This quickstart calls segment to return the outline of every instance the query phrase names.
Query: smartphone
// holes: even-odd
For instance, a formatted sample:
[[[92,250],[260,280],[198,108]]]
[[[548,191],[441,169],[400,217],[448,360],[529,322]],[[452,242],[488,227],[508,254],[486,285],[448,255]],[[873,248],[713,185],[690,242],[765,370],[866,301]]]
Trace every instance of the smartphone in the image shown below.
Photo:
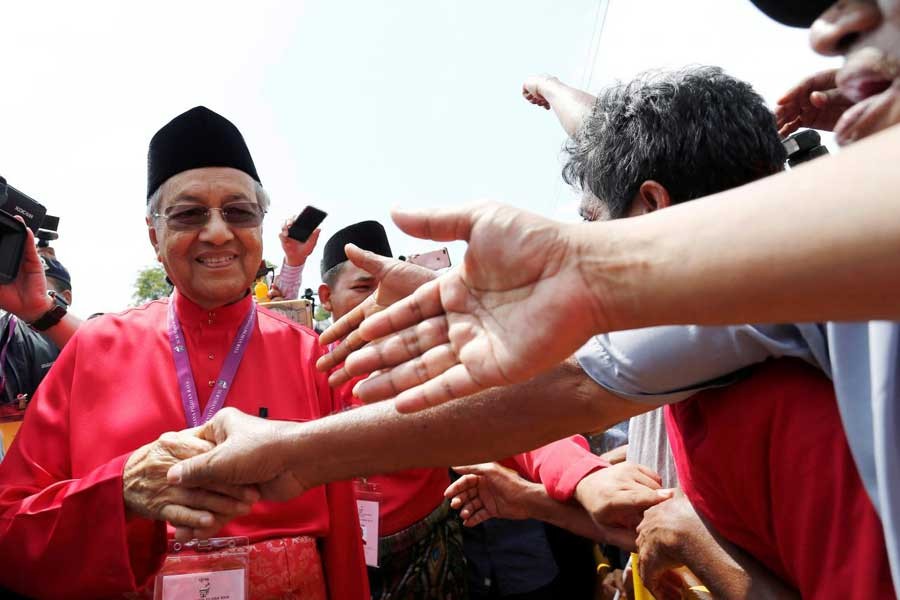
[[[327,213],[311,206],[306,206],[290,227],[287,235],[291,238],[301,242],[306,242],[312,234],[314,230],[318,227],[327,215]]]
[[[445,247],[438,250],[422,254],[410,255],[407,260],[412,263],[421,266],[437,271],[451,266],[448,249]]]

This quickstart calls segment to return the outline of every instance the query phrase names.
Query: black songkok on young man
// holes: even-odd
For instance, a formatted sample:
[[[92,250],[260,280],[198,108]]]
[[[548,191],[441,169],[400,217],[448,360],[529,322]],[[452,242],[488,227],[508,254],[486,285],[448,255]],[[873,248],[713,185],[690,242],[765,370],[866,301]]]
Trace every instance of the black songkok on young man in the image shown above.
[[[323,275],[329,270],[339,264],[348,260],[344,248],[347,243],[352,243],[361,248],[386,257],[392,257],[392,253],[385,230],[381,224],[375,221],[364,221],[349,226],[335,233],[327,242],[325,246],[321,266],[321,274]]]
[[[242,135],[235,125],[225,118],[203,106],[198,106],[176,117],[157,132],[151,140],[148,155],[148,176],[147,199],[170,177],[188,170],[209,167],[229,167],[245,172],[256,181],[260,182],[252,157]]]

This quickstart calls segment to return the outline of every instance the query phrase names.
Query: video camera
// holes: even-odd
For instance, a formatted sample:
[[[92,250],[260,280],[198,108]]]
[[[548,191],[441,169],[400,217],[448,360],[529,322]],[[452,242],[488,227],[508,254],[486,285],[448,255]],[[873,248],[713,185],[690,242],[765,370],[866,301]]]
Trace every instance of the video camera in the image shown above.
[[[793,134],[784,139],[782,143],[788,155],[788,165],[792,168],[804,162],[829,154],[827,148],[821,144],[821,138],[818,132],[811,129],[807,129]]]
[[[47,214],[44,206],[7,183],[6,179],[0,176],[0,284],[8,283],[16,279],[21,263],[27,238],[26,227],[32,230],[38,240],[38,246],[47,246],[50,240],[58,239],[57,233],[59,218]],[[15,219],[15,214],[22,217],[24,224]]]

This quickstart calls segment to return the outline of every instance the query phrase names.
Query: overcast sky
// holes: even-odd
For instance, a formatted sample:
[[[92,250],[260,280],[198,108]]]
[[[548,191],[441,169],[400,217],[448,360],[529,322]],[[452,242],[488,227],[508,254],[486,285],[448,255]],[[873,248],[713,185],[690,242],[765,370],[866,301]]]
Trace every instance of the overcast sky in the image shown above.
[[[435,243],[409,239],[387,222],[391,205],[443,205],[488,198],[509,202],[555,218],[576,219],[573,196],[558,179],[563,133],[552,116],[520,100],[521,83],[528,74],[546,72],[591,90],[650,68],[713,63],[752,83],[770,103],[803,74],[835,64],[810,53],[805,33],[770,23],[745,0],[611,0],[604,23],[604,1],[465,0],[322,2],[101,2],[9,3],[4,6],[0,53],[0,174],[61,218],[57,254],[72,273],[76,313],[119,310],[129,305],[137,270],[155,263],[144,223],[147,143],[158,127],[185,110],[201,103],[231,119],[243,132],[273,203],[265,228],[265,257],[281,263],[277,232],[283,220],[309,203],[328,211],[321,243],[335,230],[362,219],[378,219],[387,225],[396,255],[436,249]],[[318,285],[318,250],[304,271],[305,285]],[[450,255],[458,262],[465,246],[453,244]]]

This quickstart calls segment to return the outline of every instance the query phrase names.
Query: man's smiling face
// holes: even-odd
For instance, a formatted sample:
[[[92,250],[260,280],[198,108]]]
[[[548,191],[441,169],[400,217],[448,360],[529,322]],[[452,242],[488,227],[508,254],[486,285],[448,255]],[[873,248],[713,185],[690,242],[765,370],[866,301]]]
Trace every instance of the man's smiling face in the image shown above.
[[[246,227],[232,226],[225,222],[221,211],[213,210],[204,226],[185,230],[167,222],[164,217],[149,217],[150,237],[159,258],[176,288],[187,297],[204,308],[215,308],[237,301],[245,294],[259,267],[262,257],[262,226]],[[189,170],[174,176],[165,182],[158,212],[163,214],[174,206],[180,208],[225,208],[258,203],[253,180],[247,174],[235,169],[214,167]]]

